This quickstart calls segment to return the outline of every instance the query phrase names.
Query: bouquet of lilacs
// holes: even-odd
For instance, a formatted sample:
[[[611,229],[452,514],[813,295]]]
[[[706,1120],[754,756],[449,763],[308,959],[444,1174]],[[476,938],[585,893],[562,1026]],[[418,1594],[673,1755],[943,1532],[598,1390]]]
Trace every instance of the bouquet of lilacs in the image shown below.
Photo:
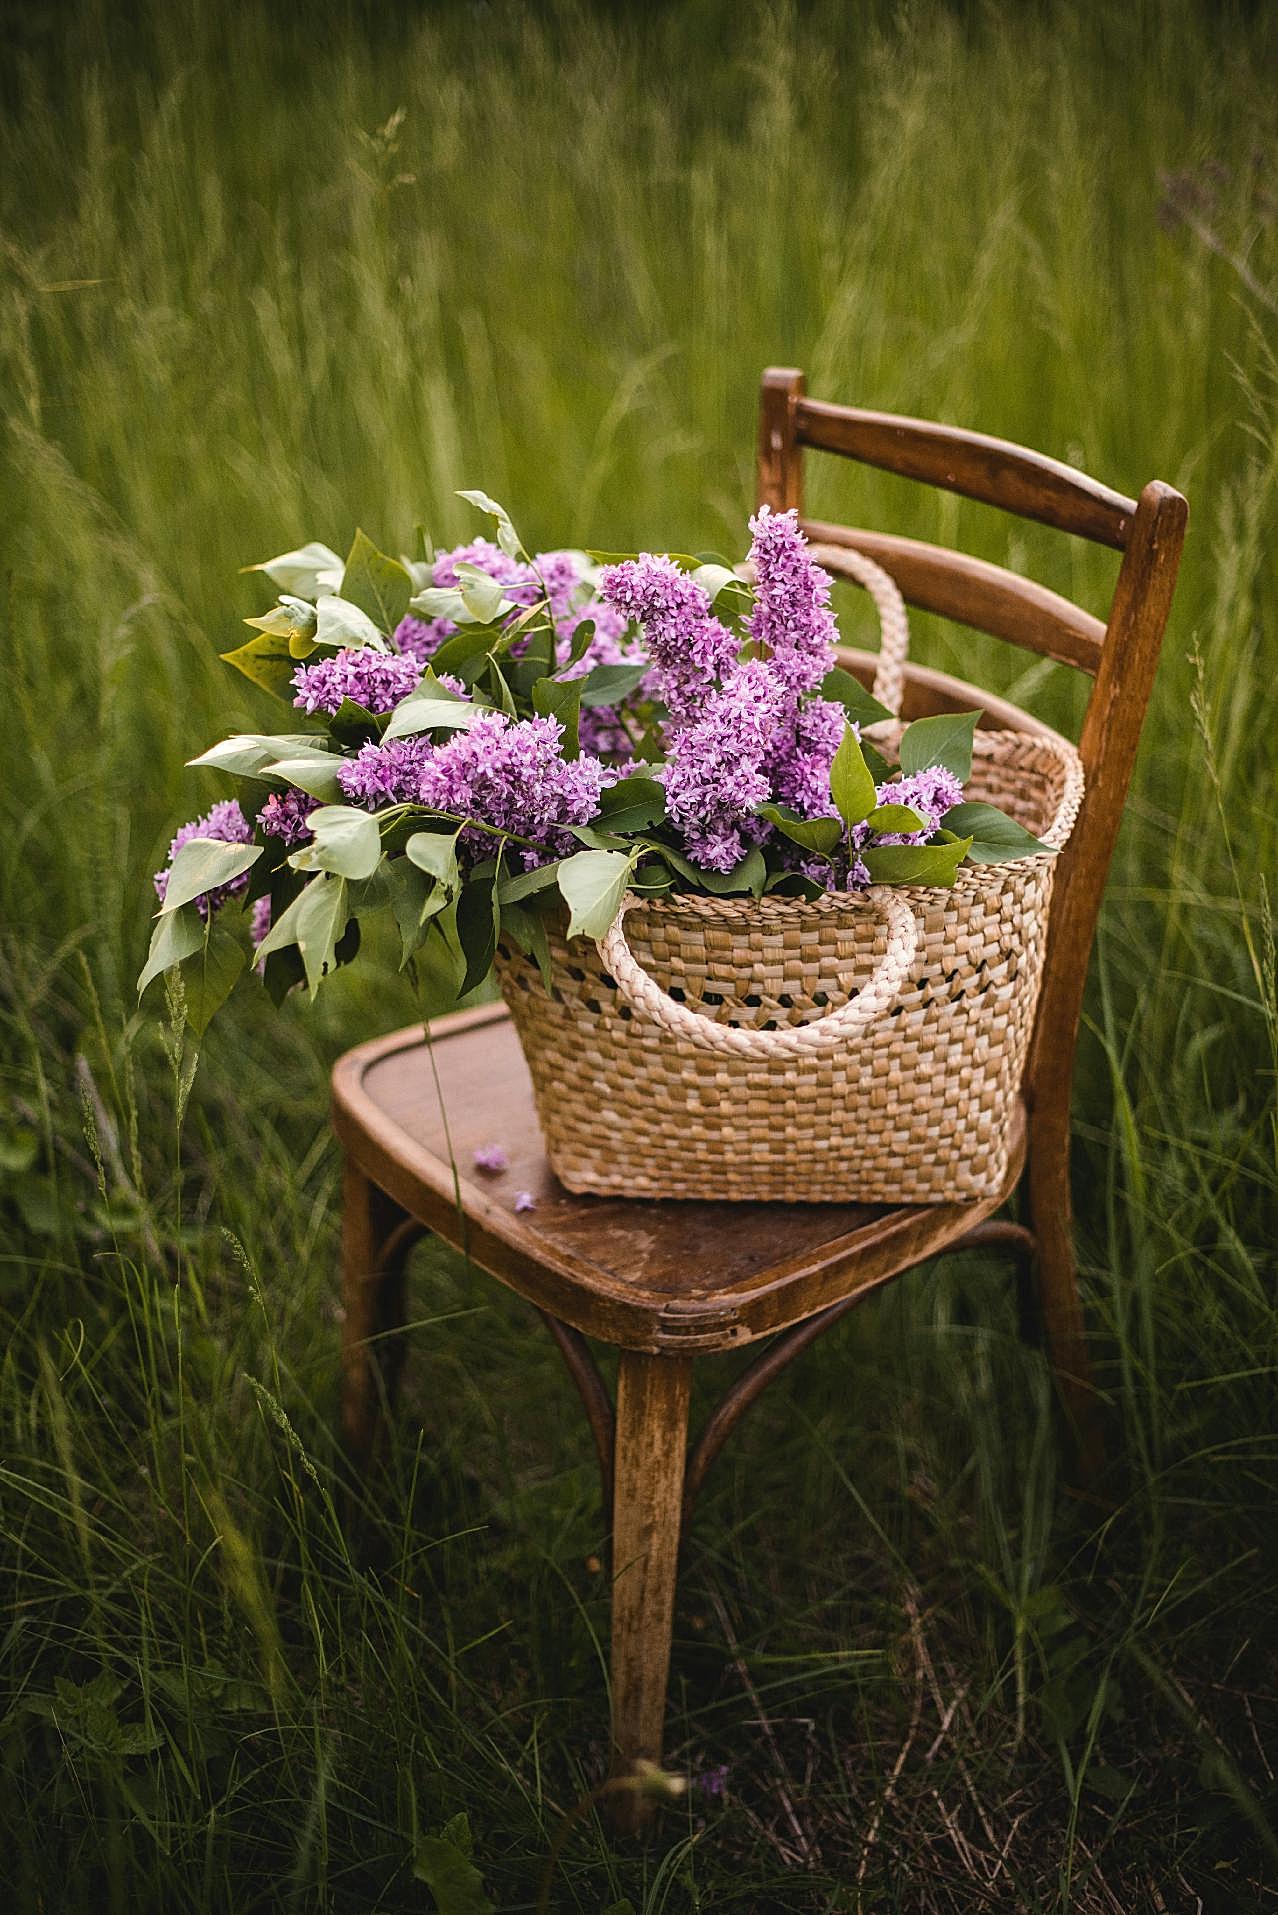
[[[308,729],[231,736],[190,762],[247,780],[246,797],[223,801],[179,830],[154,884],[161,904],[140,991],[158,974],[180,968],[187,1016],[199,1031],[251,962],[277,1001],[296,983],[310,988],[358,953],[362,925],[378,913],[394,920],[405,966],[434,964],[461,996],[487,978],[502,934],[548,969],[547,921],[555,915],[568,936],[603,937],[625,896],[694,891],[751,899],[898,884],[952,886],[962,865],[1030,856],[1047,849],[997,807],[964,799],[977,712],[920,719],[901,732],[895,766],[862,733],[892,718],[837,661],[829,578],[811,558],[793,512],[758,511],[746,565],[733,567],[714,558],[526,550],[505,509],[478,491],[462,495],[495,521],[495,538],[396,561],[358,532],[346,560],[317,542],[258,565],[279,595],[228,662],[314,722]]]

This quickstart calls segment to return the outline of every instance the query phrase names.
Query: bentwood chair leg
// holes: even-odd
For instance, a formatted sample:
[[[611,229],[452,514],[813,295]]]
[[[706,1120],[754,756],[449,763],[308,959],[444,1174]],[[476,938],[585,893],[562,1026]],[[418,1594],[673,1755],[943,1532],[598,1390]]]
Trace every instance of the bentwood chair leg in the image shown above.
[[[1104,1466],[1104,1438],[1100,1401],[1093,1383],[1078,1287],[1072,1225],[1067,1118],[1063,1123],[1047,1114],[1032,1120],[1028,1164],[1028,1188],[1032,1221],[1037,1244],[1035,1272],[1043,1338],[1073,1447],[1076,1478],[1083,1487],[1094,1486]]]
[[[640,1760],[659,1764],[670,1657],[685,1464],[692,1359],[621,1351],[616,1406],[611,1661],[614,1774],[628,1776]],[[638,1791],[623,1790],[609,1795],[610,1819],[619,1834],[635,1833],[652,1806]]]
[[[357,1473],[363,1477],[373,1460],[384,1406],[392,1402],[402,1362],[402,1338],[386,1335],[403,1325],[404,1257],[419,1232],[399,1207],[348,1159],[344,1167],[342,1244],[343,1300],[341,1428],[344,1445]]]

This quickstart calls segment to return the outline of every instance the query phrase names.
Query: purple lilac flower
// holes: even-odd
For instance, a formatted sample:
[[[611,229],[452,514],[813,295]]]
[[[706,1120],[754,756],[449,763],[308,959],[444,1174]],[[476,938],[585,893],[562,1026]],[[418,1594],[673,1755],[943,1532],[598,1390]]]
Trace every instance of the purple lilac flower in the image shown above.
[[[446,639],[459,629],[454,622],[442,617],[426,620],[408,614],[400,622],[392,636],[400,654],[415,660],[419,668],[424,667]]]
[[[373,807],[389,803],[415,803],[528,838],[551,856],[576,847],[562,827],[587,823],[597,812],[600,792],[611,776],[606,766],[587,755],[570,762],[561,756],[562,725],[556,719],[540,717],[514,723],[503,714],[487,711],[466,732],[457,732],[439,747],[419,738],[366,744],[336,774],[346,795]],[[486,834],[463,833],[462,847],[477,853],[492,846]]]
[[[313,834],[307,822],[310,815],[319,805],[319,800],[295,787],[289,787],[284,794],[272,793],[257,816],[257,821],[267,835],[277,839],[287,847],[293,849],[311,840]]]
[[[298,692],[293,704],[309,713],[320,711],[333,716],[347,699],[378,715],[392,710],[414,689],[420,677],[420,668],[415,658],[380,652],[371,648],[346,648],[297,670],[292,681]]]
[[[707,593],[668,558],[645,554],[604,570],[600,595],[621,614],[640,623],[656,668],[654,689],[664,699],[676,727],[692,720],[703,707],[709,685],[729,671],[737,658],[738,640],[712,613]]]
[[[500,1143],[493,1143],[477,1148],[473,1153],[473,1162],[477,1168],[489,1174],[500,1174],[509,1167],[509,1158],[506,1149]]]
[[[572,616],[574,598],[584,583],[579,568],[579,556],[571,551],[565,550],[536,554],[533,564],[545,587],[552,618],[557,626]]]
[[[943,766],[934,766],[877,787],[877,804],[905,804],[916,810],[924,819],[924,827],[916,832],[880,834],[875,841],[883,845],[922,844],[936,831],[946,811],[963,800],[963,786],[958,777]]]
[[[247,844],[252,841],[253,832],[238,803],[232,799],[216,803],[208,813],[181,826],[169,845],[169,868],[182,847],[196,838],[211,839],[219,842]],[[200,916],[205,920],[231,898],[243,896],[248,886],[248,874],[244,873],[228,883],[201,894],[194,901]],[[154,875],[153,881],[156,893],[162,904],[166,897],[171,870],[167,867]]]
[[[834,808],[830,788],[830,769],[845,730],[846,716],[843,705],[819,697],[798,702],[791,727],[779,723],[768,768],[777,800],[808,818],[829,815]],[[859,727],[852,727],[859,739]]]
[[[537,1201],[532,1192],[522,1191],[515,1195],[513,1210],[518,1213],[530,1212],[536,1209]]]
[[[431,752],[419,773],[417,797],[422,804],[529,838],[557,856],[574,845],[561,828],[586,823],[597,814],[600,793],[610,776],[605,765],[586,755],[570,762],[561,755],[562,727],[558,720],[544,716],[513,723],[500,713],[485,713],[466,731],[457,733]]]
[[[419,736],[382,742],[366,742],[354,758],[339,766],[336,776],[346,797],[373,809],[385,805],[415,802],[421,768],[434,749],[427,740]]]
[[[796,509],[778,514],[765,505],[749,522],[753,537],[750,556],[756,575],[756,605],[746,624],[752,639],[767,646],[772,665],[782,682],[794,693],[814,692],[835,662],[834,647],[837,630],[829,605],[831,579],[808,555],[806,539],[798,527]]]
[[[765,662],[753,659],[739,668],[720,689],[703,696],[700,716],[683,727],[674,740],[664,777],[669,815],[683,833],[689,857],[703,868],[723,872],[733,869],[756,834],[746,826],[751,814],[772,794],[766,767],[773,749],[778,710],[784,694]]]

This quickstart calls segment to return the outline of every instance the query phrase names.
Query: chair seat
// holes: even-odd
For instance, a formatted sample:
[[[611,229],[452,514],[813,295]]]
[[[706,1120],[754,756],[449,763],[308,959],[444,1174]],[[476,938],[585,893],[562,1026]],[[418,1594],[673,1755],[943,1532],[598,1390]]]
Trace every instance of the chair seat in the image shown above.
[[[547,1164],[527,1066],[504,1005],[488,1005],[436,1021],[430,1047],[416,1026],[359,1046],[341,1057],[333,1073],[334,1126],[350,1160],[404,1211],[540,1308],[575,1328],[627,1348],[685,1354],[734,1346],[776,1332],[945,1248],[999,1206],[1018,1179],[1024,1159],[1024,1111],[1018,1104],[1007,1176],[998,1193],[975,1202],[914,1206],[630,1200],[571,1194]],[[476,1168],[474,1153],[492,1144],[503,1147],[509,1167],[497,1175]],[[535,1200],[532,1210],[516,1211],[515,1195],[526,1192]]]

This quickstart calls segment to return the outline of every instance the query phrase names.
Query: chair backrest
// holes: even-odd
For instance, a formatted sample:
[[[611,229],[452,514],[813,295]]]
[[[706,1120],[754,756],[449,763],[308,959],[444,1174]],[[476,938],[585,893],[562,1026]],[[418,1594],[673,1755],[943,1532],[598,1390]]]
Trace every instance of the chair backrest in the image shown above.
[[[890,571],[908,603],[1083,670],[1093,681],[1079,741],[1087,792],[1074,832],[1057,868],[1046,969],[1026,1087],[1028,1095],[1066,1097],[1089,954],[1173,594],[1188,515],[1187,501],[1173,488],[1155,479],[1133,501],[1061,462],[1006,441],[944,425],[808,399],[801,371],[773,367],[762,376],[758,500],[780,511],[794,507],[812,543],[861,551]],[[803,514],[803,461],[806,448],[833,453],[959,494],[1114,548],[1123,554],[1108,617],[1104,621],[1038,583],[958,551],[892,535],[807,520]]]

